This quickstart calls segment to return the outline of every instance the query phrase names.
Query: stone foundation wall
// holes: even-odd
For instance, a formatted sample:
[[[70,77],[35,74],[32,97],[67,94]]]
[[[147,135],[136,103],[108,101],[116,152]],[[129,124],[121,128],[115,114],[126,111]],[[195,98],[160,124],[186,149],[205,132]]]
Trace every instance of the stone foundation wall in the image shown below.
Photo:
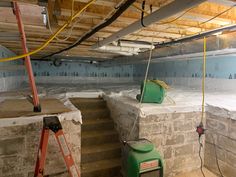
[[[139,115],[139,110],[136,108],[131,106],[120,100],[112,99],[106,97],[107,105],[109,108],[111,115],[112,118],[114,122],[115,127],[119,134],[120,138],[120,140],[137,139],[139,135],[138,136],[139,129],[138,125],[139,119],[137,116],[138,113]],[[137,122],[135,127],[133,129],[133,133],[132,133],[129,138],[129,135],[134,124],[134,122],[137,117]]]
[[[236,112],[230,112],[224,109],[217,108],[212,106],[208,106],[208,109],[206,123],[207,133],[206,131],[205,154],[205,166],[210,170],[219,175],[219,171],[217,167],[216,158],[217,154],[220,169],[225,177],[234,177],[236,174],[236,118]]]
[[[0,127],[0,177],[33,177],[37,154],[39,142],[41,134],[42,127],[42,123],[31,123],[33,124],[15,126],[7,127]],[[59,147],[52,133],[51,133],[48,146],[47,158],[45,166],[45,175],[59,173],[63,172],[59,177],[68,177],[68,173],[65,173],[66,169],[63,158],[60,153]],[[66,120],[62,122],[62,124],[66,138],[68,142],[69,147],[72,152],[73,157],[78,169],[80,166],[80,157],[81,147],[80,143],[81,135],[81,128],[80,124],[76,124],[72,121]]]
[[[140,117],[139,128],[139,138],[146,138],[152,141],[155,145],[157,149],[161,154],[164,159],[164,169],[166,177],[171,177],[184,172],[193,170],[198,169],[200,165],[200,161],[198,156],[199,146],[198,140],[198,136],[196,132],[196,127],[199,123],[200,113],[198,112],[188,112],[184,113],[165,113],[161,114],[149,115],[144,117]]]
[[[108,98],[106,99],[116,126],[122,140],[127,140],[127,136],[130,132],[132,128],[135,119],[139,114],[137,121],[134,132],[132,135],[131,139],[145,138],[150,140],[154,143],[156,148],[160,153],[164,160],[165,172],[165,177],[171,177],[183,172],[190,171],[200,168],[200,160],[198,154],[199,149],[198,136],[196,132],[196,128],[200,121],[201,113],[199,112],[188,112],[178,113],[174,112],[164,113],[158,113],[158,111],[154,114],[149,115],[145,115],[145,113],[141,113],[137,106],[133,105],[132,102],[128,101],[124,98],[116,98]]]

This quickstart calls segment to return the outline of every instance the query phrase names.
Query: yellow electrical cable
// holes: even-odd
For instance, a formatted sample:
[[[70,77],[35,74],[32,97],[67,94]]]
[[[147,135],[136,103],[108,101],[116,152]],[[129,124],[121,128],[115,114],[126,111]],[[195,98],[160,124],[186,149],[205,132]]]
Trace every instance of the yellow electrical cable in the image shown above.
[[[72,18],[74,14],[74,0],[72,0],[71,9],[71,20],[72,22]]]
[[[63,39],[58,38],[60,37],[55,37],[57,41],[62,42],[67,41],[71,36],[76,23],[79,21],[77,21],[73,24],[72,25],[70,29],[69,29],[66,35],[68,36]],[[49,16],[48,10],[46,7],[47,19],[48,27],[52,35],[54,34],[54,33],[51,27],[51,24]],[[71,9],[71,16],[69,17],[70,19],[70,23],[72,23],[72,18],[74,14],[74,0],[72,0]]]
[[[134,4],[132,4],[132,6],[139,10],[143,12],[147,15],[149,15],[149,13],[138,6]]]
[[[73,17],[64,24],[61,28],[57,30],[58,31],[53,34],[55,35],[53,35],[43,44],[38,48],[31,52],[28,52],[28,53],[16,56],[7,58],[1,58],[0,61],[1,62],[11,61],[23,58],[27,56],[29,56],[37,53],[46,47],[47,47],[50,42],[59,34],[68,26],[71,22],[72,21],[76,18],[86,9],[97,0],[90,0],[83,8],[73,15]]]
[[[159,80],[151,80],[149,81],[157,84],[164,88],[166,90],[170,89],[170,86],[163,81]]]
[[[204,37],[204,48],[203,57],[202,72],[202,113],[201,122],[203,122],[204,115],[205,109],[205,84],[206,68],[206,37]]]

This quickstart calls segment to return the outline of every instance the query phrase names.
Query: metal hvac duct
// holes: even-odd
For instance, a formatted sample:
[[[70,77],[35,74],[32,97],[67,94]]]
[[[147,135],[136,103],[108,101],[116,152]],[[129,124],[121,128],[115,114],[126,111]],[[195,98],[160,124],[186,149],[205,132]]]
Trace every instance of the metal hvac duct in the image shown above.
[[[200,4],[203,2],[207,1],[205,0],[175,0],[169,4],[157,10],[149,15],[145,16],[143,19],[143,24],[146,26],[152,25],[151,24],[162,20],[166,18],[170,17],[187,9],[191,8]],[[113,34],[107,38],[103,40],[98,42],[92,46],[92,48],[96,48],[107,45],[127,35],[139,30],[139,29],[143,28],[142,23],[141,25],[141,20],[138,20],[127,27]]]

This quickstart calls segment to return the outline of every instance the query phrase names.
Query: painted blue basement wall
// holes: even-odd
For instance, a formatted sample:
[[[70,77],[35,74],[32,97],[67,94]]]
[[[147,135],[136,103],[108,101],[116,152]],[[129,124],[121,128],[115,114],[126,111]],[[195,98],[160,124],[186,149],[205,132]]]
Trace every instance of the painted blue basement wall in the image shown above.
[[[0,62],[0,92],[3,91],[7,91],[15,89],[19,87],[20,87],[24,80],[25,72],[25,70],[23,64],[21,60],[17,60],[17,61],[4,62]],[[0,45],[0,58],[10,57],[15,55],[15,54],[6,48]]]
[[[61,66],[58,67],[54,66],[52,62],[42,61],[32,61],[32,64],[37,83],[57,83],[55,84],[71,83],[75,84],[82,83],[120,83],[124,82],[124,83],[133,81],[133,67],[132,65],[128,65],[116,66],[106,67],[95,64],[90,64],[75,62],[63,62]]]
[[[167,61],[153,62],[151,63],[148,78],[151,79],[161,79],[167,82],[168,84],[186,87],[195,88],[200,88],[201,84],[202,70],[202,58],[191,59],[187,59],[183,60],[177,60]],[[207,88],[217,90],[236,90],[236,56],[223,55],[225,56],[221,56],[207,57],[206,72],[207,84]],[[142,80],[144,76],[146,68],[146,63],[140,64],[134,64],[134,73],[133,75],[136,81]]]

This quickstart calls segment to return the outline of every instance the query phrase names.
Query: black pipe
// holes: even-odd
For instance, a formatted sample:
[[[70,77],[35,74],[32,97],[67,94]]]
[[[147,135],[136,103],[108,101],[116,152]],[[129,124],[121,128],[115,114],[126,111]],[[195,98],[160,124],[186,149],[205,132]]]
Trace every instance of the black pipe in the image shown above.
[[[209,31],[208,31],[187,37],[181,39],[173,40],[168,42],[158,43],[154,45],[156,47],[154,48],[158,48],[162,47],[176,44],[186,42],[193,40],[198,39],[212,35],[216,33],[228,30],[231,30],[236,29],[236,25],[230,25],[232,26],[228,26],[216,29]]]
[[[122,15],[122,13],[130,7],[136,0],[127,0],[124,4],[120,6],[113,16],[103,23],[95,28],[91,31],[87,33],[77,41],[73,44],[70,46],[59,51],[46,56],[42,57],[42,59],[53,56],[54,55],[58,54],[71,49],[81,44],[81,43],[89,38],[97,32],[113,23],[116,19]]]
[[[144,16],[145,5],[146,1],[144,0],[142,4],[142,9],[143,11],[141,13],[141,25],[144,27],[146,27],[144,24],[143,20]]]

